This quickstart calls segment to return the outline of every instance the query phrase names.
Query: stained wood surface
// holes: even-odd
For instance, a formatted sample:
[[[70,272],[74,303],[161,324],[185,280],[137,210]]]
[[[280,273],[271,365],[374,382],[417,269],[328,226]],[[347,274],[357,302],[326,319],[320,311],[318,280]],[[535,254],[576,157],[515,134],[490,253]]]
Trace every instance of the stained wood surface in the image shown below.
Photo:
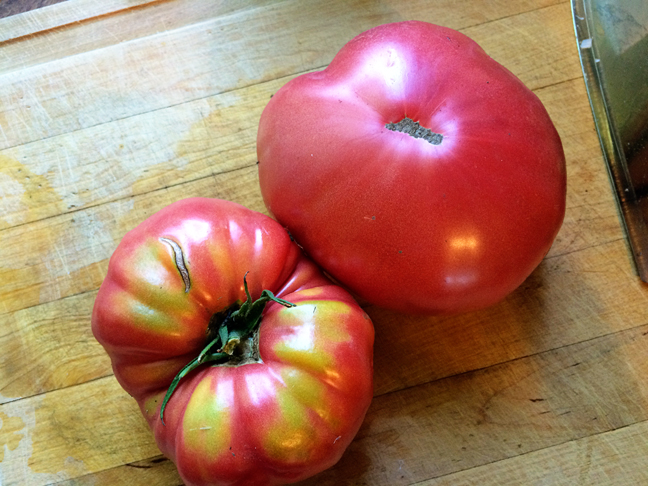
[[[161,456],[134,401],[115,382],[109,360],[90,332],[90,313],[110,255],[126,231],[171,202],[189,196],[224,197],[265,213],[257,182],[255,139],[259,115],[272,94],[295,75],[325,67],[343,44],[362,31],[382,23],[410,19],[425,20],[457,29],[475,39],[489,54],[519,76],[543,100],[563,140],[568,166],[568,192],[566,220],[550,253],[528,280],[504,302],[487,310],[454,317],[409,317],[367,306],[376,328],[375,398],[359,434],[338,465],[302,485],[536,485],[648,484],[648,290],[634,272],[592,119],[578,59],[569,3],[562,0],[451,0],[383,1],[247,0],[236,2],[209,0],[70,0],[0,20],[0,485],[181,485],[173,464]]]

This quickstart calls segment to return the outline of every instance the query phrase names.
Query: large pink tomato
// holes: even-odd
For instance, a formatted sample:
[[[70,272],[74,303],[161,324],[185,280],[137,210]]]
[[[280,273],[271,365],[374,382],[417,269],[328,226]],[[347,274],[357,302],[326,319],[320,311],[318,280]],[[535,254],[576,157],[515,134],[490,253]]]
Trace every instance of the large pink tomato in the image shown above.
[[[257,141],[261,190],[268,209],[328,274],[368,301],[381,306],[415,313],[449,313],[482,308],[502,299],[523,282],[548,252],[564,218],[566,187],[565,160],[559,136],[539,99],[513,74],[489,57],[475,42],[454,30],[416,21],[382,25],[359,35],[344,46],[325,70],[302,75],[289,82],[274,95],[261,116]]]
[[[92,319],[92,332],[110,355],[117,380],[138,402],[162,452],[174,461],[186,485],[275,485],[301,480],[335,464],[359,428],[372,398],[372,349],[374,334],[372,323],[347,292],[329,282],[293,242],[283,228],[270,218],[233,203],[214,199],[192,198],[172,204],[127,233],[110,260],[108,272],[96,299]]]

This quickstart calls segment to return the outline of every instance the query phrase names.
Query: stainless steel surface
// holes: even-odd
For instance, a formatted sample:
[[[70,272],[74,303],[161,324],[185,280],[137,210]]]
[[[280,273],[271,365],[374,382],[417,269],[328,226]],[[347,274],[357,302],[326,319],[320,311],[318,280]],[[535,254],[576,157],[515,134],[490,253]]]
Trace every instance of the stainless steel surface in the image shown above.
[[[572,9],[576,34],[585,81],[600,140],[634,257],[637,270],[642,280],[648,282],[648,0],[572,0]]]

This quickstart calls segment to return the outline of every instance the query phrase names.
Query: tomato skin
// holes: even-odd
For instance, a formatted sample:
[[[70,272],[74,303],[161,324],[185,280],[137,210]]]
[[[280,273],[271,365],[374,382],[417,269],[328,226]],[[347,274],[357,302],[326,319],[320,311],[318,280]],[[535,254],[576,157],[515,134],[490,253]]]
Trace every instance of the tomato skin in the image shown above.
[[[347,292],[331,283],[301,251],[278,222],[231,202],[202,198],[191,198],[172,204],[145,221],[126,235],[111,258],[107,275],[97,295],[92,318],[92,332],[111,357],[116,379],[137,401],[152,430],[160,450],[175,463],[182,478],[187,486],[230,485],[272,485],[300,481],[335,464],[358,431],[372,397],[373,347],[374,331],[370,320]],[[213,315],[246,298],[243,283],[245,272],[253,300],[266,290],[297,305],[289,309],[273,301],[266,305],[258,334],[258,360],[238,365],[203,365],[181,380],[167,404],[163,423],[160,418],[161,403],[174,376],[205,347],[207,327]],[[177,264],[180,249],[184,264]]]
[[[492,59],[473,41],[457,31],[423,22],[413,21],[381,25],[358,36],[345,45],[325,70],[302,75],[288,82],[273,96],[261,116],[257,141],[260,185],[266,207],[326,272],[359,296],[376,305],[412,313],[455,313],[486,307],[501,300],[522,283],[547,254],[563,222],[566,194],[565,159],[560,139],[542,103],[519,79]],[[399,122],[406,117],[444,137],[439,146],[386,128],[387,124]]]

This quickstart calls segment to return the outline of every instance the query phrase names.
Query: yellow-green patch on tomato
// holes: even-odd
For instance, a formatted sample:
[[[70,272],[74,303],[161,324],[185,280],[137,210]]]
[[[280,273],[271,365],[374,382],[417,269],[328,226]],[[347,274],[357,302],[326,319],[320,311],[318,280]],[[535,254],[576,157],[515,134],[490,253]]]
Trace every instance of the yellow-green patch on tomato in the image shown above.
[[[295,397],[290,389],[286,388],[279,391],[276,395],[277,405],[280,413],[276,414],[270,426],[265,429],[265,435],[261,442],[266,455],[272,459],[281,461],[286,464],[306,462],[312,453],[313,445],[317,440],[317,434],[313,426],[309,409]]]
[[[282,314],[281,326],[302,327],[306,324],[313,324],[314,328],[308,328],[315,331],[314,337],[334,343],[344,342],[349,340],[350,336],[344,327],[340,325],[346,316],[351,316],[353,312],[351,307],[347,304],[343,302],[326,300],[309,300],[305,301],[300,301],[296,307],[290,308],[285,308],[280,311]],[[304,347],[305,343],[301,344],[295,343],[296,348]]]
[[[170,256],[171,249],[166,248],[165,244],[157,239],[149,239],[146,244],[137,249],[125,263],[132,267],[132,275],[138,278],[139,285],[145,285],[155,288],[164,289],[168,292],[181,293],[185,292],[185,284],[174,263],[174,258]]]
[[[182,427],[183,440],[186,447],[198,454],[208,453],[215,456],[226,453],[230,447],[232,424],[232,414],[234,398],[234,389],[232,380],[223,379],[216,381],[208,376],[203,379],[194,390],[186,409],[183,420]]]
[[[339,427],[340,423],[339,417],[335,416],[338,411],[329,406],[335,400],[329,395],[334,391],[320,378],[300,369],[294,368],[284,368],[281,373],[282,378],[286,386],[294,398],[318,416],[330,429],[335,430]]]
[[[165,393],[163,392],[159,392],[150,396],[143,401],[142,411],[145,417],[148,421],[152,421],[158,416],[159,412],[159,408]]]

